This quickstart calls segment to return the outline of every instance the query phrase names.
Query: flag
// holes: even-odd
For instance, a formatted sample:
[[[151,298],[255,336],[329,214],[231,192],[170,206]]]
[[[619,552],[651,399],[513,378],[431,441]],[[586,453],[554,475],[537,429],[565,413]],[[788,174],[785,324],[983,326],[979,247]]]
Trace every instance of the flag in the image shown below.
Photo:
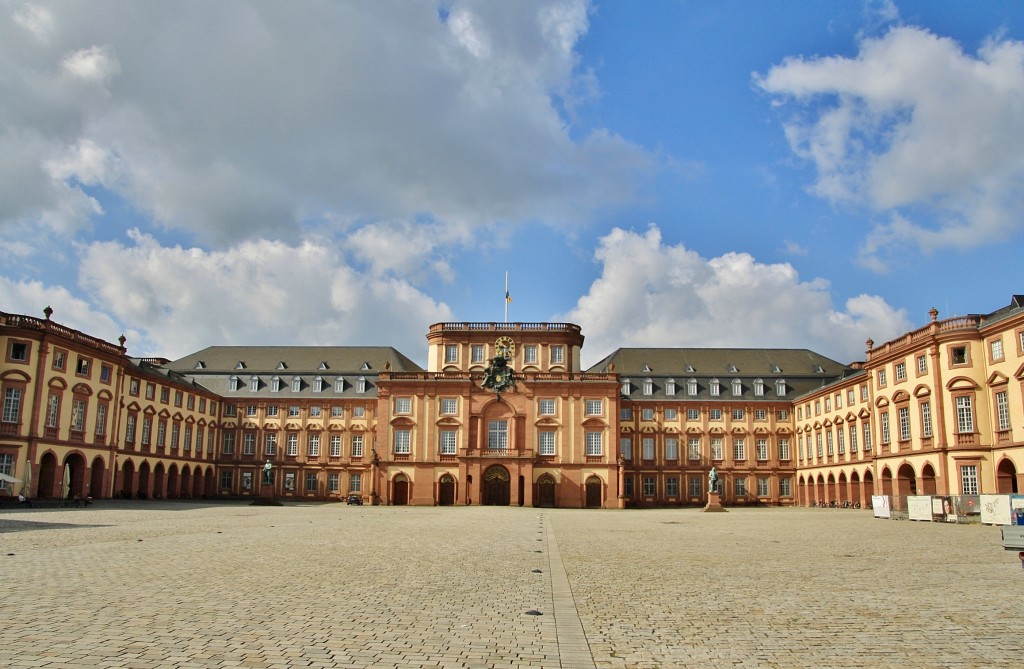
[[[512,299],[508,290],[506,290],[506,292],[505,299],[506,303],[511,303]]]

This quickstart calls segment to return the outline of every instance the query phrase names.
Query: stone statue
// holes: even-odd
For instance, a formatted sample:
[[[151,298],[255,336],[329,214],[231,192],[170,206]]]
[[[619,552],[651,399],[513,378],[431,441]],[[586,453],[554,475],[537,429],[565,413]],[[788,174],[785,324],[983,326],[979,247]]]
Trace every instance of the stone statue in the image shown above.
[[[273,466],[270,460],[268,459],[265,464],[263,468],[263,479],[262,481],[264,485],[273,485],[273,473],[272,475]]]
[[[709,483],[709,492],[718,492],[718,484],[719,478],[716,469],[713,465],[708,475]]]

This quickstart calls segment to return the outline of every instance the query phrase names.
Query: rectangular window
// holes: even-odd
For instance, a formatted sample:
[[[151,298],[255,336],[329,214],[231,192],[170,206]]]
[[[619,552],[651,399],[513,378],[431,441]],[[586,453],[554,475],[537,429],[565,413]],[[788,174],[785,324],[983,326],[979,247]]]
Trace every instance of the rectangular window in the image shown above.
[[[188,394],[186,402],[186,408],[190,411],[194,410],[195,406],[195,395]],[[138,390],[136,387],[136,392],[132,394],[137,395]]]
[[[362,487],[361,485],[362,477],[362,473],[354,473],[349,475],[349,492],[361,492]]]
[[[550,350],[551,364],[556,365],[564,364],[564,348],[561,346],[552,346]]]
[[[298,455],[298,433],[288,433],[286,437],[286,456],[294,457]]]
[[[307,457],[319,457],[320,453],[320,435],[317,433],[309,433],[307,440]]]
[[[9,348],[9,352],[8,359],[13,362],[28,362],[29,348],[27,343],[23,342],[11,341]]]
[[[999,361],[1003,360],[1003,345],[1001,339],[995,339],[990,342],[990,346],[991,356],[993,361]]]
[[[687,411],[687,420],[691,421],[695,421],[699,420],[700,416],[699,409],[693,408],[689,408]]]
[[[322,407],[317,405],[309,406],[309,414],[311,418],[317,418],[321,416],[322,412]]]
[[[951,353],[951,361],[953,365],[965,365],[968,363],[967,348],[966,346],[955,346],[950,349]]]
[[[691,477],[688,479],[689,497],[701,497],[702,493],[703,485],[701,477]]]
[[[445,430],[440,432],[440,455],[455,455],[457,451],[457,435],[456,431],[450,430]]]
[[[339,418],[343,417],[343,407],[340,405],[331,405],[331,418]]]
[[[625,460],[630,461],[632,460],[632,439],[629,437],[620,437],[620,453]]]
[[[644,407],[641,411],[641,419],[645,421],[650,421],[654,420],[654,409],[649,407]]]
[[[457,400],[454,398],[442,398],[440,404],[440,411],[442,415],[453,415],[457,413]]]
[[[585,439],[586,456],[593,457],[601,456],[603,453],[603,432],[586,432]]]
[[[768,461],[768,440],[765,438],[759,438],[755,440],[756,456],[758,461]]]
[[[143,418],[142,435],[141,440],[143,445],[149,445],[151,441],[152,419],[148,416]]]
[[[879,419],[881,434],[881,443],[886,444],[890,443],[890,437],[889,414],[888,412],[881,412],[879,415]]]
[[[823,458],[823,441],[821,432],[817,432],[815,436],[816,442],[816,454],[818,458]]]
[[[745,497],[747,493],[746,486],[746,478],[735,478],[734,481],[734,490],[735,496],[740,497]]]
[[[687,394],[690,396],[696,396],[699,390],[697,381],[695,379],[691,379],[687,381]]]
[[[329,473],[327,478],[327,482],[328,492],[334,494],[338,493],[340,490],[340,474],[336,473]]]
[[[90,359],[79,356],[77,362],[76,370],[76,374],[80,376],[88,377],[90,373],[91,363]]]
[[[632,408],[624,406],[620,408],[620,420],[625,421],[631,421],[633,416],[632,415]]]
[[[853,406],[855,402],[855,397],[854,390],[850,387],[847,391],[847,402],[848,406]]]
[[[650,461],[655,459],[655,443],[653,438],[649,437],[644,437],[642,440],[642,459]]]
[[[256,442],[256,437],[255,433],[249,432],[245,432],[243,435],[243,449],[242,454],[251,456],[255,454]]]
[[[102,437],[105,433],[105,428],[107,412],[107,404],[99,403],[97,407],[95,434]]]
[[[291,417],[300,417],[300,405],[289,405],[288,416]]]
[[[792,495],[791,483],[791,479],[787,477],[779,478],[779,484],[780,496],[786,497]]]
[[[838,454],[841,455],[845,454],[845,430],[840,426],[836,428],[836,435]]]
[[[479,344],[475,344],[471,346],[471,363],[480,363],[484,362],[484,349],[483,345]]]
[[[779,421],[789,421],[789,409],[781,409],[776,411],[776,419]]]
[[[895,364],[895,377],[897,382],[906,380],[907,376],[906,365],[903,361]]]
[[[72,404],[72,409],[71,430],[77,432],[84,431],[86,415],[86,400],[75,398]]]
[[[314,473],[307,473],[305,477],[305,492],[310,493],[317,493],[317,475]]]
[[[664,417],[666,421],[672,421],[676,420],[677,416],[677,408],[665,408],[664,413]]]
[[[508,421],[504,420],[490,420],[488,423],[488,450],[497,451],[506,451],[508,447]]]
[[[763,409],[755,409],[754,417],[755,421],[763,422],[767,420],[767,410]]]
[[[265,434],[264,445],[264,456],[272,457],[276,455],[277,445],[277,434],[273,432],[268,432]]]
[[[351,439],[351,452],[353,458],[361,458],[363,455],[363,435],[353,435]]]
[[[960,465],[961,487],[961,494],[966,495],[979,495],[977,465]]]
[[[920,355],[916,357],[917,365],[917,370],[919,375],[923,375],[927,373],[928,366],[927,363],[927,355]]]
[[[539,433],[539,455],[544,456],[554,456],[556,453],[556,433],[553,431],[543,431]]]
[[[395,414],[411,414],[411,398],[401,398],[395,398]]]
[[[233,478],[233,472],[230,470],[222,470],[219,477],[221,489],[227,491],[232,488]]]
[[[113,371],[112,366],[103,364],[105,365],[101,365],[101,369],[100,380],[102,383],[109,384],[111,380]]]
[[[877,371],[877,383],[878,387],[885,387],[887,384],[887,373],[885,369],[881,369]]]
[[[246,405],[246,417],[256,417],[258,409],[257,405]]]
[[[539,415],[555,415],[555,399],[540,399],[539,402]]]
[[[745,446],[745,438],[734,438],[734,460],[741,461],[746,459]]]
[[[594,415],[602,415],[603,411],[603,401],[600,399],[587,399],[585,405],[585,414],[589,416]]]
[[[646,476],[642,478],[642,484],[643,496],[648,497],[653,497],[656,493],[656,485],[654,477]]]
[[[252,392],[258,392],[260,384],[259,377],[254,376],[250,378],[249,390]]]
[[[714,421],[722,421],[722,409],[709,409],[709,420]]]
[[[445,344],[445,350],[444,359],[445,363],[454,363],[458,362],[458,354],[459,346],[456,344]]]
[[[974,432],[974,425],[972,405],[972,400],[970,396],[960,396],[956,398],[957,426],[957,431],[962,434]]]
[[[669,497],[679,497],[679,481],[678,477],[668,477],[666,480],[666,495]]]
[[[921,403],[920,412],[921,410],[921,416],[922,436],[925,438],[929,438],[933,436],[932,429],[932,423],[930,406],[930,402],[925,401]]]
[[[331,434],[329,438],[329,457],[336,458],[341,457],[342,451],[342,436],[339,434]]]
[[[781,438],[778,440],[779,458],[780,461],[788,461],[791,459],[790,448],[790,442],[788,438]]]
[[[700,460],[700,439],[697,437],[692,437],[688,439],[687,447],[688,449],[688,459],[694,461]]]
[[[744,420],[745,413],[743,409],[732,409],[732,420],[736,421],[740,421]]]
[[[407,455],[411,453],[411,431],[406,429],[394,430],[394,454]]]
[[[166,427],[166,422],[163,418],[158,421],[157,434],[157,446],[162,449],[165,447]]]
[[[757,477],[757,496],[765,497],[769,495],[770,483],[770,479],[767,477]]]
[[[857,429],[855,424],[851,424],[848,429],[850,446],[850,453],[852,454],[857,453],[858,449],[857,436]]]
[[[356,406],[352,408],[353,418],[363,418],[365,414],[365,408],[362,406]]]
[[[861,390],[861,401],[867,401],[869,393],[867,384],[862,384],[860,388]]]
[[[524,364],[536,364],[538,360],[537,353],[537,345],[528,345],[524,347]]]
[[[871,433],[871,428],[869,422],[865,422],[863,425],[864,449],[865,452],[869,452],[872,450]]]
[[[55,351],[52,366],[54,370],[62,371],[65,369],[66,359],[67,352],[59,349]]]
[[[665,437],[665,459],[669,461],[674,461],[678,460],[678,440],[674,437]]]
[[[230,455],[234,454],[235,446],[235,433],[229,431],[223,433],[222,446],[222,453],[225,455]]]
[[[720,437],[712,437],[711,442],[711,456],[712,460],[723,460],[723,439]]]
[[[996,393],[995,398],[996,402],[997,423],[999,431],[1006,431],[1011,429],[1007,391],[1001,391]]]
[[[910,441],[911,436],[909,412],[909,408],[905,407],[901,407],[897,409],[898,413],[898,420],[900,436],[900,441]]]

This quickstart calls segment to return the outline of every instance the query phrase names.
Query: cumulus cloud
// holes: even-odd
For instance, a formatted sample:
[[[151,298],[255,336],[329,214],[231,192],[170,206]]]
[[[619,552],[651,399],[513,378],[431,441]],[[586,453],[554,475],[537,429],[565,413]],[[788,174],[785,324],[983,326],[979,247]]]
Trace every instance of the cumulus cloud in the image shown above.
[[[0,226],[49,216],[69,231],[82,227],[91,215],[83,184],[114,193],[164,227],[186,230],[202,243],[226,246],[242,238],[294,239],[312,225],[431,219],[439,226],[482,227],[498,222],[541,221],[557,225],[588,220],[596,212],[632,201],[638,177],[651,167],[651,157],[642,149],[606,130],[577,137],[558,110],[585,88],[589,73],[579,71],[575,46],[589,26],[586,0],[533,0],[506,4],[474,1],[342,3],[310,0],[301,3],[245,2],[122,3],[98,0],[89,3],[23,4],[0,29],[0,174],[18,174],[16,182],[0,181]]]
[[[423,335],[432,322],[451,319],[450,310],[399,278],[362,275],[347,264],[336,248],[324,240],[308,240],[297,245],[267,240],[247,241],[225,250],[208,251],[197,248],[165,247],[148,235],[134,230],[128,242],[95,242],[82,248],[81,280],[85,289],[120,321],[135,324],[141,332],[141,340],[128,343],[132,353],[177,357],[213,344],[266,345],[286,343],[297,345],[393,345],[413,356],[424,348]]]
[[[834,307],[827,280],[802,281],[790,264],[764,264],[745,253],[728,253],[709,260],[681,245],[666,245],[657,226],[650,226],[644,233],[615,229],[602,239],[594,257],[601,266],[601,274],[571,311],[555,318],[580,324],[587,335],[587,350],[598,357],[620,346],[687,347],[764,347],[809,348],[843,362],[863,359],[865,341],[869,336],[881,342],[908,330],[911,326],[904,311],[895,309],[878,296],[862,295],[847,300],[842,310]]]
[[[4,296],[3,310],[11,313],[44,318],[43,308],[48,307],[53,309],[52,319],[56,322],[109,342],[114,344],[120,335],[126,333],[108,314],[95,309],[86,301],[72,295],[66,288],[58,286],[48,286],[39,281],[27,280],[19,282],[0,275],[0,295]]]
[[[957,42],[916,27],[897,27],[876,38],[863,38],[856,57],[789,58],[763,75],[755,75],[755,83],[781,103],[780,110],[795,107],[784,127],[792,151],[815,165],[818,175],[811,192],[836,204],[862,206],[881,217],[861,251],[863,263],[884,270],[892,250],[910,244],[926,252],[945,247],[975,246],[997,242],[1024,219],[1024,43],[992,37],[974,54],[966,53]]]

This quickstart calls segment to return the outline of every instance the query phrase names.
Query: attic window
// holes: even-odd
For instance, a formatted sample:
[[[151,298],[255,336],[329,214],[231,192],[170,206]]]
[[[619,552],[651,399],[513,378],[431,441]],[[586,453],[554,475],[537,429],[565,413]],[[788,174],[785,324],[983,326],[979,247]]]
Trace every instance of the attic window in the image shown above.
[[[692,365],[688,364],[686,368],[686,372],[689,373],[695,373],[696,371],[694,367]]]
[[[730,364],[728,370],[731,373],[738,373],[739,371],[737,367],[733,364]]]
[[[344,391],[344,387],[345,383],[344,377],[339,376],[335,379],[334,386],[334,392],[341,393]]]
[[[648,396],[653,395],[653,380],[649,378],[643,381],[643,394]]]
[[[321,371],[324,371],[328,369],[328,365],[323,361],[321,361],[317,369]]]
[[[367,371],[371,369],[371,365],[367,362],[363,362],[362,365],[360,369],[364,371]]]
[[[820,365],[816,365],[815,368],[815,373],[820,374],[824,374],[825,372],[822,366]]]
[[[287,365],[283,361],[279,361],[276,367],[277,370],[283,370],[287,369]]]
[[[775,364],[773,364],[771,370],[772,373],[782,373],[782,371],[779,365]]]
[[[197,361],[193,368],[194,369],[205,369],[206,367],[204,362],[202,361]]]
[[[631,393],[631,382],[629,378],[624,378],[621,382],[621,394],[627,396]]]
[[[322,392],[323,388],[323,383],[324,381],[322,377],[318,376],[314,379],[313,387],[315,392]]]
[[[645,363],[642,368],[641,371],[644,373],[651,373],[652,371],[648,364]]]
[[[665,391],[666,395],[676,395],[676,384],[675,380],[670,378],[670,379],[666,380],[665,385]]]
[[[246,367],[245,363],[242,361],[238,361],[235,366],[235,369],[240,370],[245,369]]]

